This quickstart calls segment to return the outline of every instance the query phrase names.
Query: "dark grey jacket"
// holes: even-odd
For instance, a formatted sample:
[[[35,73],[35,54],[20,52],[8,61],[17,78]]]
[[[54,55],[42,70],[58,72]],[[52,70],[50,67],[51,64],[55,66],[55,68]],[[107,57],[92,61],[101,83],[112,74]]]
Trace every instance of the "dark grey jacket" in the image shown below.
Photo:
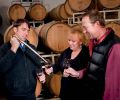
[[[38,56],[33,53],[30,49],[26,48],[25,47],[25,51],[21,51],[23,50],[19,47],[16,53],[16,54],[10,50],[11,46],[10,43],[5,43],[5,44],[1,46],[0,51],[0,75],[4,77],[5,79],[5,84],[7,92],[10,95],[19,96],[30,95],[35,93],[36,83],[36,70],[41,69],[41,62]],[[28,43],[28,44],[34,48],[34,46],[33,46]]]

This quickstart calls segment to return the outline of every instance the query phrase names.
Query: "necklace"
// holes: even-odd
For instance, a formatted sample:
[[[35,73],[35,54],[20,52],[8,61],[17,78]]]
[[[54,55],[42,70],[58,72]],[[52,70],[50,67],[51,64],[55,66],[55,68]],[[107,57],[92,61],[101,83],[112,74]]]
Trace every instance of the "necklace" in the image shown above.
[[[71,59],[72,59],[76,58],[79,53],[80,53],[82,49],[82,45],[80,45],[80,48],[78,50],[74,51],[72,51],[71,55]]]

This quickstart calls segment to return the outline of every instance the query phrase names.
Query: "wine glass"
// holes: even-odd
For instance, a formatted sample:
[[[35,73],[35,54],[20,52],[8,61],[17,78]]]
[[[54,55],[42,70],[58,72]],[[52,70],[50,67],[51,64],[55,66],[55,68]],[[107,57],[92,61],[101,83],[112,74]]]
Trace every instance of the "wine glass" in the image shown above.
[[[63,68],[65,68],[66,69],[70,67],[70,59],[65,58],[63,62]]]

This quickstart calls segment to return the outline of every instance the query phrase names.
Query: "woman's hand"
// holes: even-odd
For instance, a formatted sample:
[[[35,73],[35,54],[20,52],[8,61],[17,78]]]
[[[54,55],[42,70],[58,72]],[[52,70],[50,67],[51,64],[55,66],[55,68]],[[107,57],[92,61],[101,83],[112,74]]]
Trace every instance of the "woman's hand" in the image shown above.
[[[53,72],[53,67],[45,67],[45,73],[49,75]]]
[[[66,68],[66,72],[70,74],[71,77],[79,77],[79,72],[70,67],[67,69]]]
[[[78,71],[77,71],[74,69],[70,67],[65,71],[70,74],[71,77],[75,77],[79,79],[83,78],[86,72],[86,68],[82,69]]]
[[[63,73],[63,77],[67,77],[71,75],[67,72],[67,69],[64,69]]]

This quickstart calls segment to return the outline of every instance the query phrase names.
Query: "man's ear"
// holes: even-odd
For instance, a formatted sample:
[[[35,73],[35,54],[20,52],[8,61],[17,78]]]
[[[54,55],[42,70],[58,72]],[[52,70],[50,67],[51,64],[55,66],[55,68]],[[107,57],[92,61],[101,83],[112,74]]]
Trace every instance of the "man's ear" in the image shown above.
[[[13,31],[16,33],[17,32],[17,28],[15,27],[13,27]]]
[[[100,22],[98,21],[94,22],[97,24],[95,25],[100,25]]]

